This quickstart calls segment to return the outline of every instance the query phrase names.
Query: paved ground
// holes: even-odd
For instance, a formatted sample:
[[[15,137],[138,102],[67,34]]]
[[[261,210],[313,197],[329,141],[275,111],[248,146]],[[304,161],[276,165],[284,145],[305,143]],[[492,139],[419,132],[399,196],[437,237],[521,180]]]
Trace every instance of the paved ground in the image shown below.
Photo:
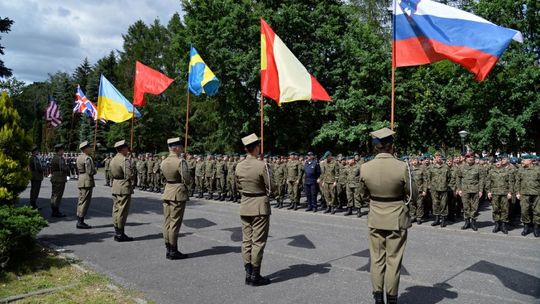
[[[137,240],[130,243],[117,243],[112,240],[111,208],[112,202],[109,188],[103,186],[103,179],[98,179],[87,221],[95,229],[84,231],[75,229],[76,181],[68,182],[61,210],[69,216],[61,220],[50,219],[50,226],[42,231],[40,238],[71,252],[99,271],[105,273],[124,286],[142,291],[150,299],[160,303],[311,303],[372,303],[366,219],[348,218],[341,215],[312,214],[301,211],[273,210],[269,242],[266,249],[262,272],[274,280],[272,285],[256,288],[243,285],[244,274],[240,253],[241,235],[237,204],[222,202],[213,202],[194,199],[188,204],[179,242],[182,251],[191,255],[190,259],[178,261],[165,260],[165,251],[161,235],[162,212],[159,194],[138,192],[134,195],[126,233]],[[441,303],[540,303],[540,239],[520,237],[518,228],[511,231],[508,236],[491,233],[490,212],[488,208],[483,210],[479,223],[482,228],[477,232],[459,230],[460,222],[443,229],[424,224],[411,228],[406,251],[399,299],[400,303],[430,304]],[[50,181],[45,179],[38,203],[44,216],[49,217]],[[28,190],[22,194],[22,203],[27,203]]]

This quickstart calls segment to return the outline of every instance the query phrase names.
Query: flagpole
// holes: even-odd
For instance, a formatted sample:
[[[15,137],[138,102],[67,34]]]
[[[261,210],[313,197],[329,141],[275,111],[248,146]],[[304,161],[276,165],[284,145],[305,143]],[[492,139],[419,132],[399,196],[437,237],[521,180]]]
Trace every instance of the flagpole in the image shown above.
[[[134,146],[133,148],[134,140],[134,124],[135,112],[135,107],[136,106],[132,105],[132,112],[131,127],[130,144],[130,148],[133,154],[133,152]]]
[[[68,146],[67,148],[69,152],[69,150],[71,146],[72,141],[73,129],[74,120],[75,112],[72,112],[70,127],[69,135]]]
[[[45,141],[44,145],[44,148],[45,152],[48,152],[48,122],[45,122],[44,135],[44,140],[45,138],[44,143]]]
[[[395,56],[395,40],[396,36],[395,35],[396,31],[395,28],[396,24],[395,20],[396,12],[396,1],[398,0],[394,0],[393,2],[392,21],[392,59],[391,82],[391,123],[390,121],[391,130],[394,130],[394,122],[395,100],[395,67],[396,63]]]
[[[261,90],[260,95],[260,132],[261,152],[261,159],[264,159],[264,97]]]
[[[188,148],[188,143],[189,125],[190,107],[190,94],[189,87],[188,85],[187,94],[187,98],[186,113],[185,132],[185,137],[184,152],[187,156]]]
[[[95,158],[97,154],[96,152],[97,136],[98,120],[99,119],[95,119],[94,137],[93,148],[94,158]]]

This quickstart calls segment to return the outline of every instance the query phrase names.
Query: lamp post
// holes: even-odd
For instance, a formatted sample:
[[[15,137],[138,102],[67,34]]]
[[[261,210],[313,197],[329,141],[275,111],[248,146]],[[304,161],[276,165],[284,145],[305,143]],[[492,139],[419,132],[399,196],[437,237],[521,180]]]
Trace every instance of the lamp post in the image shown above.
[[[460,131],[458,133],[461,139],[462,147],[462,154],[466,153],[465,152],[465,140],[468,134],[468,132],[464,130]]]

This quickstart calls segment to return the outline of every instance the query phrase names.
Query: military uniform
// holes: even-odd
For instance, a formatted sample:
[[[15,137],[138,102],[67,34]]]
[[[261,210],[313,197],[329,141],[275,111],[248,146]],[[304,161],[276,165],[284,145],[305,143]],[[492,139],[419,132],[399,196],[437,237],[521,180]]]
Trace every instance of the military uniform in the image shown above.
[[[105,186],[111,186],[112,179],[110,171],[110,166],[111,158],[107,155],[106,159],[104,160],[105,178],[106,183]]]
[[[110,166],[111,174],[113,178],[112,188],[113,204],[112,216],[115,233],[114,239],[119,242],[132,241],[133,239],[124,234],[124,229],[127,219],[131,202],[131,196],[133,192],[131,163],[128,157],[123,155],[121,151],[128,146],[123,139],[114,145],[118,152],[111,161]]]
[[[223,201],[225,200],[226,192],[226,182],[227,166],[223,159],[220,159],[216,161],[216,169],[215,181],[218,194],[218,200]]]
[[[147,162],[146,160],[147,172],[147,180],[148,186],[147,191],[153,192],[155,189],[156,185],[154,184],[155,180],[154,173],[155,159],[154,161],[153,156],[149,156]]]
[[[428,176],[428,180],[432,202],[432,211],[435,216],[435,221],[431,224],[434,226],[441,224],[444,228],[446,218],[448,215],[448,191],[451,178],[451,171],[449,167],[444,163],[435,163],[429,167]]]
[[[282,208],[286,192],[286,164],[284,163],[279,163],[274,167],[276,168],[272,171],[274,180],[275,187],[274,188],[274,196],[277,202],[277,206],[278,208]]]
[[[208,197],[209,199],[213,199],[213,193],[215,190],[214,186],[215,186],[215,173],[216,165],[215,160],[213,160],[210,156],[205,163],[205,185],[208,193]]]
[[[536,237],[540,237],[540,168],[531,164],[526,167],[524,166],[518,169],[516,176],[516,184],[515,186],[516,192],[519,196],[521,209],[521,220],[524,226],[524,229],[521,235],[527,235],[531,230],[531,225],[534,225],[533,232]]]
[[[160,168],[161,162],[161,160],[158,156],[157,158],[153,163],[153,167],[152,171],[153,175],[153,182],[154,192],[159,193],[161,190],[161,186],[162,180]]]
[[[427,193],[428,189],[427,188],[427,178],[426,173],[423,166],[419,165],[414,165],[416,166],[411,166],[411,170],[414,183],[417,187],[417,190],[419,194],[423,193]],[[424,215],[424,198],[422,195],[418,195],[418,200],[412,201],[409,205],[411,219],[421,225]]]
[[[189,158],[187,161],[189,167],[190,175],[191,178],[190,179],[191,181],[188,187],[188,188],[190,191],[189,196],[190,194],[190,197],[194,195],[195,191],[195,171],[196,161],[194,157],[190,155],[189,154]]]
[[[164,191],[162,196],[164,217],[163,234],[167,250],[166,259],[181,259],[188,256],[178,251],[177,241],[178,237],[178,233],[181,226],[184,214],[186,203],[189,198],[190,191],[188,187],[192,182],[188,163],[183,158],[179,158],[178,154],[171,150],[169,156],[161,162],[161,171],[166,181]],[[167,141],[170,148],[180,144],[180,138],[172,138]]]
[[[363,164],[361,168],[360,179],[360,191],[364,200],[369,200],[370,207],[368,219],[371,279],[376,303],[383,303],[383,290],[386,289],[388,303],[397,303],[397,299],[401,264],[407,239],[407,230],[411,225],[408,208],[405,202],[407,196],[414,202],[417,198],[417,187],[409,177],[410,173],[406,163],[396,159],[389,153],[379,153],[373,160]],[[392,141],[392,136],[394,132],[387,128],[372,133],[374,140],[374,145],[379,147]]]
[[[337,204],[338,208],[341,208],[347,205],[347,196],[346,192],[347,190],[347,186],[348,174],[347,165],[342,162],[343,161],[338,161],[338,168],[339,172],[338,175],[338,180],[336,186],[336,196]]]
[[[29,165],[31,176],[31,181],[30,202],[30,206],[37,209],[37,199],[39,195],[41,184],[44,178],[43,176],[44,170],[41,163],[40,159],[36,155],[32,155],[29,161]],[[32,152],[39,150],[35,146]]]
[[[77,209],[77,220],[76,228],[81,229],[88,229],[92,227],[84,222],[92,197],[92,192],[95,185],[94,176],[97,172],[92,157],[91,157],[83,151],[89,147],[87,140],[79,145],[79,147],[83,152],[77,159],[76,162],[77,169],[79,176],[78,182],[79,194]]]
[[[66,217],[59,210],[65,188],[65,185],[67,181],[67,176],[69,176],[69,168],[66,163],[65,158],[59,154],[55,154],[51,160],[51,167],[52,175],[50,180],[52,185],[51,200],[52,217]],[[63,151],[63,145],[55,145],[55,151],[57,152],[61,150]]]
[[[137,163],[136,167],[138,176],[139,188],[141,190],[145,190],[147,186],[147,176],[148,172],[147,170],[146,161],[145,160],[141,158]]]
[[[198,159],[195,166],[195,182],[198,193],[198,198],[202,198],[205,191],[205,175],[204,177],[205,171],[205,161],[201,159]]]
[[[238,201],[236,193],[237,193],[237,189],[236,184],[234,178],[234,173],[236,169],[237,164],[235,160],[234,162],[232,156],[227,163],[227,187],[229,194],[229,201],[233,201],[236,202]]]
[[[509,202],[508,195],[514,192],[514,183],[513,176],[507,168],[501,167],[496,167],[490,171],[486,179],[486,190],[491,197],[492,211],[492,217],[495,224],[493,231],[495,233],[500,230],[507,235],[507,225],[509,221]]]
[[[465,223],[462,229],[466,229],[470,226],[473,230],[477,231],[476,220],[478,215],[478,211],[480,196],[484,189],[484,175],[483,170],[480,166],[473,164],[463,164],[458,171],[456,176],[458,191],[462,199],[464,211],[464,215]]]
[[[339,164],[335,161],[328,161],[329,153],[327,152],[325,157],[326,161],[321,165],[321,175],[320,177],[321,191],[324,196],[325,201],[329,208],[324,213],[335,212],[336,197],[335,196],[336,191],[335,186],[337,183],[339,172],[338,168]]]
[[[270,283],[268,279],[261,277],[260,272],[264,251],[269,231],[271,210],[269,200],[267,193],[272,190],[270,173],[265,163],[254,156],[250,154],[242,162],[238,163],[235,173],[235,179],[238,189],[241,194],[240,211],[243,238],[242,245],[242,256],[246,272],[246,283],[254,286],[263,285]],[[251,147],[259,142],[256,134],[252,134],[242,139],[244,146]]]
[[[361,167],[356,163],[352,163],[343,169],[347,171],[346,190],[347,202],[347,206],[348,210],[347,211],[346,216],[352,214],[352,210],[355,206],[357,209],[357,216],[361,217],[362,213],[361,212],[361,206],[362,208],[360,192],[358,188],[359,187]]]
[[[302,173],[301,169],[302,165],[300,162],[295,159],[291,159],[287,162],[286,167],[287,189],[289,198],[291,203],[290,207],[287,209],[292,209],[297,210],[300,199],[300,185],[302,178],[301,173]]]

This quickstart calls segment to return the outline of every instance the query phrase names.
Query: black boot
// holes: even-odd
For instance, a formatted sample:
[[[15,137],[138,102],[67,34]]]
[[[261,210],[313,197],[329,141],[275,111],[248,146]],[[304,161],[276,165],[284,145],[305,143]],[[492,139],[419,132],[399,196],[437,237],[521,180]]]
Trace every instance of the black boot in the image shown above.
[[[531,231],[530,227],[528,223],[524,223],[523,231],[521,233],[522,236],[524,236],[528,235]]]
[[[245,266],[246,277],[245,278],[245,284],[248,285],[252,285],[252,279],[253,267],[251,263],[243,265]]]
[[[361,207],[358,207],[357,213],[356,214],[357,218],[363,217],[362,216]]]
[[[311,205],[304,211],[306,212],[313,211],[313,207]]]
[[[383,293],[384,292],[378,291],[374,292],[373,291],[373,295],[375,302],[375,304],[384,304]]]
[[[166,248],[166,259],[169,259],[170,255],[170,245],[167,241],[165,244]]]
[[[84,217],[77,217],[77,221],[76,228],[79,229],[91,229],[92,227],[84,222]]]
[[[60,212],[59,209],[59,208],[52,207],[52,212],[51,216],[57,218],[61,218],[66,217],[66,215]]]
[[[288,206],[287,210],[292,210],[294,208],[294,204],[291,200],[289,207]]]
[[[463,230],[470,228],[471,222],[470,224],[470,219],[465,219],[465,223],[464,224],[461,228]]]
[[[473,231],[477,231],[478,229],[478,227],[476,225],[476,221],[475,219],[471,219],[471,227]]]
[[[324,213],[326,213],[324,214],[332,212],[332,207],[330,206],[329,205]]]
[[[508,234],[508,230],[505,222],[502,222],[501,225],[500,229],[503,233],[504,234]]]
[[[167,257],[167,259],[172,260],[176,260],[189,258],[187,254],[184,254],[178,251],[177,246],[171,245],[170,244],[169,254]]]
[[[294,205],[293,211],[294,209],[294,211],[298,210],[298,204],[300,203],[295,202]]]
[[[440,216],[436,215],[435,217],[435,221],[431,224],[431,226],[435,226],[440,225]]]
[[[262,286],[267,285],[271,283],[271,280],[267,278],[260,275],[260,267],[257,267],[253,266],[253,269],[251,277],[252,282],[251,283],[252,286]]]
[[[133,241],[133,237],[129,237],[124,233],[124,229],[119,228],[115,227],[115,233],[114,240],[118,242],[128,242]]]
[[[282,209],[283,207],[283,202],[280,198],[280,200],[278,200],[278,209]]]
[[[494,233],[498,233],[496,232],[500,231],[500,223],[499,221],[495,221],[494,223],[494,227],[492,231]]]
[[[534,224],[533,232],[534,236],[538,238],[539,236],[540,238],[540,225],[536,224]]]
[[[441,229],[442,228],[446,227],[446,218],[445,216],[441,216],[440,225]]]
[[[423,222],[422,218],[417,218],[416,222],[417,222],[418,225],[421,225]]]
[[[391,295],[387,294],[386,296],[387,300],[387,304],[396,304],[398,303],[397,298],[398,300],[398,296],[396,295]]]
[[[345,216],[349,216],[353,214],[352,209],[352,207],[348,207],[347,210],[347,212],[343,215]]]

